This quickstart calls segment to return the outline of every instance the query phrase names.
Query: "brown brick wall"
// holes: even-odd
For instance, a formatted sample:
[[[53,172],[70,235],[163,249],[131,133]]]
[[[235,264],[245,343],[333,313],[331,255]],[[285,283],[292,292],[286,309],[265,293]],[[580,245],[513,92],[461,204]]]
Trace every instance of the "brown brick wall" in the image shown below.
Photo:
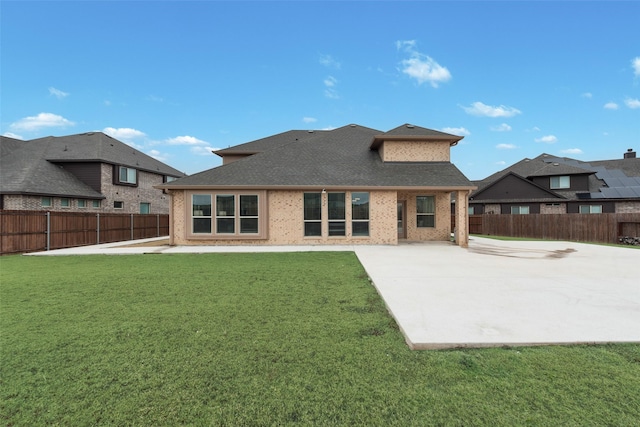
[[[449,142],[435,142],[413,141],[385,141],[379,151],[382,160],[390,162],[399,161],[427,162],[440,161],[450,161],[450,146]]]
[[[323,194],[323,235],[319,237],[305,237],[303,215],[303,191],[269,191],[267,196],[269,209],[268,224],[268,235],[266,239],[244,240],[223,240],[211,238],[188,239],[188,230],[190,220],[188,199],[191,193],[183,191],[173,191],[172,230],[173,244],[182,245],[283,245],[344,244],[397,244],[397,201],[407,200],[407,240],[416,241],[449,240],[451,231],[450,220],[450,193],[378,191],[370,191],[370,208],[369,237],[351,236],[351,192],[347,192],[346,199],[347,236],[336,237],[327,235],[327,219],[328,215],[327,194]],[[434,195],[436,199],[436,226],[432,228],[416,228],[416,195]]]

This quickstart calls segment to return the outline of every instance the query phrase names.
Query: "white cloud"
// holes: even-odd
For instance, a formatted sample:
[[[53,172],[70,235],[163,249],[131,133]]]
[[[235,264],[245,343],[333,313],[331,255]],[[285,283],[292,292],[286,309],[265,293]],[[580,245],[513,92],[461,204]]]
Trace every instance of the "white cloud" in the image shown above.
[[[512,117],[516,115],[521,114],[521,111],[515,108],[507,106],[502,105],[498,106],[493,106],[487,105],[481,102],[473,102],[470,107],[462,107],[468,114],[477,116],[494,117],[492,118],[501,117]]]
[[[317,122],[317,119],[312,117],[303,117],[302,121],[305,123],[313,123]]]
[[[124,141],[129,141],[133,139],[140,138],[146,136],[145,133],[135,129],[129,128],[121,128],[105,127],[102,132],[116,139]]]
[[[616,110],[619,108],[618,104],[617,104],[613,102],[609,102],[604,105],[605,110],[606,109],[612,110]]]
[[[459,136],[467,136],[471,135],[470,131],[463,127],[446,127],[441,129],[441,131],[447,133]]]
[[[502,143],[497,145],[496,144],[496,148],[502,150],[508,150],[517,148],[517,146],[513,144],[510,144]]]
[[[326,77],[323,82],[325,86],[325,92],[324,90],[325,97],[332,99],[339,99],[340,97],[335,87],[337,85],[338,81],[335,77],[331,76]]]
[[[634,75],[636,76],[640,76],[640,56],[639,56],[637,57],[636,57],[631,61],[633,69],[634,69]]]
[[[210,145],[206,141],[200,140],[194,137],[185,135],[186,136],[180,136],[173,138],[166,139],[165,142],[169,145],[180,145],[199,146],[203,146]]]
[[[404,50],[408,52],[412,52],[415,48],[417,43],[416,40],[408,40],[404,41],[396,41],[396,48],[399,50]]]
[[[513,129],[508,124],[504,123],[500,124],[501,125],[491,127],[490,130],[498,132],[505,132],[510,131]]]
[[[36,116],[30,116],[19,120],[9,125],[10,130],[23,131],[36,131],[43,128],[54,127],[65,127],[74,126],[75,123],[59,115],[48,113],[41,113]]]
[[[593,97],[592,93],[588,92],[586,92],[581,95],[581,96],[585,98],[591,99]]]
[[[571,148],[569,149],[561,150],[561,153],[564,154],[570,154],[574,155],[579,154],[583,154],[583,152],[581,149],[577,148]]]
[[[506,161],[499,161],[494,164],[501,166],[502,166],[506,165]]]
[[[341,63],[335,59],[330,55],[321,55],[319,60],[320,64],[324,66],[329,68],[340,69],[341,67]]]
[[[49,87],[49,91],[50,95],[55,96],[59,99],[61,99],[67,97],[69,94],[53,87]]]
[[[401,71],[417,81],[420,84],[427,82],[431,84],[432,87],[437,88],[439,84],[451,80],[452,76],[448,69],[442,66],[431,57],[421,53],[416,50],[416,40],[409,40],[407,41],[397,41],[396,46],[398,50],[403,50],[411,56],[401,61]]]
[[[23,136],[10,132],[5,132],[3,135],[3,136],[11,138],[20,140],[24,140]]]
[[[536,142],[541,143],[545,143],[552,144],[557,142],[558,140],[556,136],[552,135],[547,135],[540,138],[536,138],[535,141]]]
[[[323,82],[326,87],[335,87],[338,81],[335,77],[331,76],[326,77]]]
[[[190,152],[196,155],[206,156],[209,155],[213,155],[213,151],[217,151],[217,150],[221,149],[219,148],[212,147],[208,145],[206,146],[193,146],[190,148]]]
[[[640,108],[640,101],[639,99],[635,99],[627,98],[626,100],[625,98],[625,103],[628,108],[635,109]]]
[[[432,87],[437,88],[439,84],[449,81],[452,77],[451,74],[447,68],[440,65],[431,57],[418,53],[413,53],[411,58],[402,61],[402,72],[414,79],[420,84],[427,82],[431,84]]]
[[[532,128],[524,130],[527,132],[536,132],[540,131],[540,128],[536,126],[535,126]]]

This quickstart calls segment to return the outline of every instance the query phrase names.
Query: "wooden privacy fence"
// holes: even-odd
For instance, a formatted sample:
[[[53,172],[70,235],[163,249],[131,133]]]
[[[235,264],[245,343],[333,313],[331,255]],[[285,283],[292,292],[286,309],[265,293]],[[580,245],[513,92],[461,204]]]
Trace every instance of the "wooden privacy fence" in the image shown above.
[[[617,243],[620,236],[640,237],[640,213],[605,213],[601,214],[533,214],[523,215],[499,214],[469,215],[469,233],[474,234],[556,240],[583,242]],[[451,219],[455,222],[455,218]]]
[[[168,215],[152,214],[123,214],[101,213],[22,211],[0,210],[0,255],[48,250],[154,237],[169,236],[169,220]]]

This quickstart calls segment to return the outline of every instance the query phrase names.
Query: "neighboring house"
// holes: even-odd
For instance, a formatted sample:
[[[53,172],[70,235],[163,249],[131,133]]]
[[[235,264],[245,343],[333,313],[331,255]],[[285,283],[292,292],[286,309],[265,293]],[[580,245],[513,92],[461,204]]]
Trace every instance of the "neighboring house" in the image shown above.
[[[185,176],[183,173],[101,132],[94,132],[60,137],[48,137],[27,141],[18,140],[0,136],[0,209],[15,210],[33,210],[167,214],[169,210],[168,196],[154,186]]]
[[[456,215],[456,242],[462,246],[468,245],[467,222],[467,196],[475,187],[450,161],[450,150],[462,137],[406,124],[385,133],[357,125],[349,125],[329,131],[310,131],[294,130],[214,152],[223,158],[223,165],[158,187],[171,194],[171,243],[183,245],[208,244],[310,244],[397,244],[399,240],[418,241],[449,241],[451,237],[450,198],[453,192],[460,203]]]
[[[640,159],[636,158],[636,153],[630,149],[624,154],[623,159],[585,162],[573,159],[556,157],[548,154],[543,154],[533,159],[524,159],[515,164],[480,181],[473,182],[479,187],[471,195],[469,201],[469,214],[524,214],[575,213],[640,213]]]

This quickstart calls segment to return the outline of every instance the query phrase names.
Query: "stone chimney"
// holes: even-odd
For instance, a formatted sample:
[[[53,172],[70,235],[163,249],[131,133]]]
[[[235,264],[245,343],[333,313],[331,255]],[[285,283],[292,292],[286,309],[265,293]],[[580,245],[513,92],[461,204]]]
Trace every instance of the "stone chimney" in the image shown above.
[[[628,149],[626,153],[624,153],[624,159],[627,159],[636,158],[636,152],[631,149],[632,148]]]

